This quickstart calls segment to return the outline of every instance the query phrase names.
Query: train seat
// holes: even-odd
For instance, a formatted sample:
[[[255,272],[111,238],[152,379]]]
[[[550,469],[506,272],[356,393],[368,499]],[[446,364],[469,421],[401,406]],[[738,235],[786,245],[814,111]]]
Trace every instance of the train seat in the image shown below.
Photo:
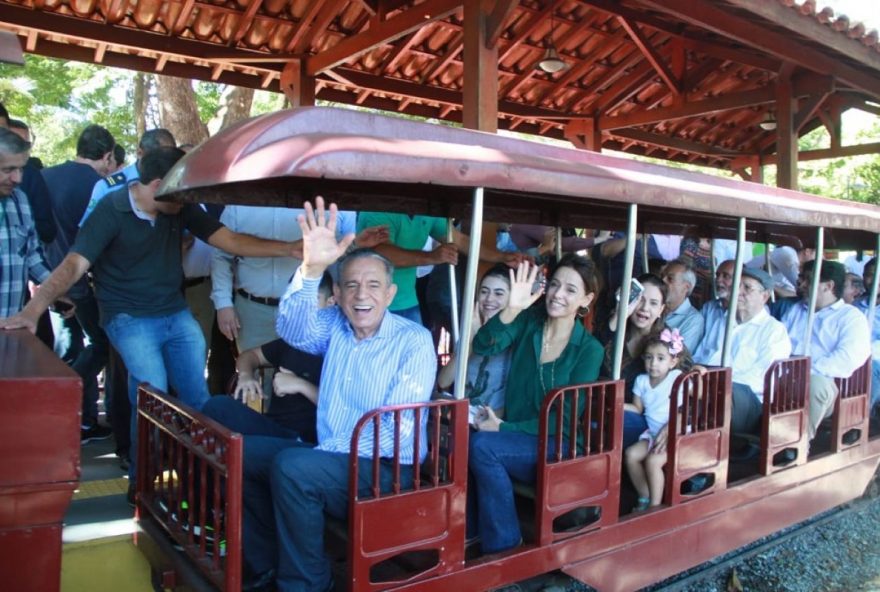
[[[809,448],[807,429],[809,418],[809,391],[810,359],[806,357],[792,357],[785,360],[778,360],[772,364],[765,374],[759,465],[760,474],[767,475],[794,466],[800,465],[806,462]]]
[[[670,398],[670,420],[668,426],[666,478],[664,501],[671,506],[727,487],[727,478],[731,406],[731,370],[727,368],[715,368],[703,373],[692,371],[678,377],[671,392],[680,394]]]
[[[836,399],[832,417],[831,436],[831,452],[838,452],[867,442],[870,418],[871,375],[872,373],[870,356],[864,364],[854,371],[850,377],[834,379],[840,393]]]

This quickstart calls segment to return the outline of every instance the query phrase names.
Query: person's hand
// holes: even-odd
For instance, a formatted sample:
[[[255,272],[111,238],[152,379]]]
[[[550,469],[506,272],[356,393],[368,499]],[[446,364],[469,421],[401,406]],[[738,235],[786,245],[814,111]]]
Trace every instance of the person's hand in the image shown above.
[[[668,425],[664,425],[658,432],[654,439],[654,443],[650,453],[654,454],[665,454],[667,449],[668,435]]]
[[[240,400],[245,404],[259,400],[264,396],[259,382],[252,373],[239,374],[234,392],[232,398]]]
[[[231,341],[233,341],[237,338],[240,327],[240,322],[233,307],[225,307],[217,310],[217,318],[218,328],[225,337]]]
[[[382,225],[365,228],[356,236],[354,243],[357,248],[371,248],[389,241],[390,237],[388,226]]]
[[[26,329],[35,335],[36,330],[36,322],[28,317],[19,314],[11,317],[0,319],[0,329],[10,330],[19,329]]]
[[[556,228],[549,228],[544,234],[542,241],[537,248],[538,250],[538,254],[542,256],[554,253],[556,240]]]
[[[506,265],[511,268],[516,269],[521,263],[526,262],[533,264],[535,259],[529,255],[519,252],[501,252],[502,254],[501,258],[498,262]]]
[[[525,310],[540,298],[544,291],[543,286],[534,292],[532,291],[540,269],[539,266],[529,264],[528,262],[522,262],[517,266],[516,270],[510,269],[510,293],[507,308],[514,311],[518,311]]]
[[[335,234],[337,222],[337,206],[331,203],[329,207],[329,219],[325,216],[324,199],[318,195],[315,200],[315,208],[308,201],[303,204],[304,214],[298,215],[298,220],[302,233],[302,241],[303,257],[302,270],[305,277],[314,278],[320,278],[325,270],[342,256],[355,238],[353,234],[348,234],[337,242]]]
[[[276,396],[282,397],[286,395],[291,395],[303,392],[302,383],[302,379],[288,369],[282,367],[275,374],[273,381],[273,391]]]
[[[708,368],[704,366],[699,364],[696,364],[691,367],[691,371],[696,371],[702,376],[708,373]]]
[[[500,426],[503,421],[499,419],[493,410],[487,406],[483,406],[476,419],[476,427],[478,431],[496,432],[500,430]]]
[[[435,265],[446,264],[456,265],[458,262],[458,258],[459,254],[456,245],[452,243],[440,243],[431,253],[432,260]]]
[[[485,324],[482,320],[480,310],[479,303],[475,301],[474,306],[472,318],[471,329],[471,337],[475,336],[479,329]]]

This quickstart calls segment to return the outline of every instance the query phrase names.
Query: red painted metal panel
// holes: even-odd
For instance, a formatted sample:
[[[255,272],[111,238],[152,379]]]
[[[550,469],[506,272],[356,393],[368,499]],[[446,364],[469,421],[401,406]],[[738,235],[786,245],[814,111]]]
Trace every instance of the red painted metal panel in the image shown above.
[[[548,393],[543,402],[540,419],[535,508],[538,544],[543,545],[574,536],[580,532],[613,524],[618,519],[622,456],[623,381],[606,381],[558,388]],[[596,508],[598,519],[578,528],[554,530],[554,519],[581,508]],[[563,433],[564,409],[569,411],[569,424],[567,435]]]
[[[765,374],[762,422],[762,442],[759,463],[761,473],[765,475],[794,466],[800,465],[806,462],[809,448],[808,432],[810,357],[793,357],[788,359],[774,362]],[[796,457],[792,460],[774,465],[774,456],[786,449],[794,450]]]
[[[731,368],[717,368],[701,373],[694,371],[679,376],[674,383],[670,400],[670,420],[668,424],[668,460],[666,466],[665,502],[673,505],[726,488],[727,478],[731,407]],[[704,490],[694,493],[682,494],[682,484],[698,474],[712,475]]]
[[[0,530],[0,571],[3,589],[18,592],[47,592],[60,589],[61,557],[61,537],[62,527],[59,521],[57,524],[5,530]]]
[[[434,401],[426,404],[385,407],[366,414],[359,420],[352,435],[349,480],[350,491],[348,555],[350,579],[349,589],[359,591],[375,591],[387,589],[396,585],[451,573],[461,568],[464,563],[465,513],[467,478],[468,401]],[[389,415],[394,419],[394,458],[384,460],[396,468],[391,492],[381,492],[379,488],[379,440],[381,427],[380,417]],[[371,570],[380,563],[404,554],[425,551],[432,552],[437,559],[404,575],[394,576],[389,580],[374,579]],[[359,496],[357,489],[359,465],[367,460],[358,456],[358,444],[367,430],[372,430],[373,450],[371,461],[374,468],[370,497]],[[413,444],[413,457],[417,461],[410,467],[401,464],[400,422],[403,414],[413,414],[416,426],[427,426],[426,441],[421,429],[417,429]],[[410,470],[416,475],[412,486],[407,488],[400,477]],[[399,522],[388,520],[389,516],[406,517],[406,529]],[[418,460],[426,450],[425,462]]]
[[[870,396],[871,366],[871,357],[849,377],[844,379],[834,379],[840,391],[836,400],[832,424],[832,452],[838,452],[843,449],[861,444],[867,441],[868,433]],[[848,433],[856,431],[858,437],[850,438]]]

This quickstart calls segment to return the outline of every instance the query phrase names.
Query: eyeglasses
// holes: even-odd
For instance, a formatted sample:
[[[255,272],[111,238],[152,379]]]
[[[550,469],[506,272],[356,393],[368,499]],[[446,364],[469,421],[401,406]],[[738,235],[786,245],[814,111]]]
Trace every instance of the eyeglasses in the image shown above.
[[[748,294],[752,294],[757,292],[761,292],[765,291],[764,287],[760,284],[753,284],[741,283],[740,288],[743,293]]]

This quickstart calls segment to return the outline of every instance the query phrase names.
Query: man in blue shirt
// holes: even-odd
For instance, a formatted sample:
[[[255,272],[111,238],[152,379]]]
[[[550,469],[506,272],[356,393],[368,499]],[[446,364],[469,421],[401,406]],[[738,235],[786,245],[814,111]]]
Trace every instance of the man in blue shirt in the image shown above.
[[[339,282],[333,292],[338,306],[318,309],[317,290],[324,271],[342,255],[354,238],[351,234],[336,243],[336,206],[331,205],[329,222],[325,221],[323,199],[317,200],[317,217],[308,203],[299,221],[303,236],[303,261],[281,301],[277,326],[279,335],[290,345],[312,355],[325,356],[317,399],[317,447],[311,448],[294,439],[255,436],[245,439],[244,480],[244,521],[243,544],[246,565],[256,583],[269,583],[277,576],[278,590],[332,590],[330,565],[323,553],[324,512],[344,520],[348,509],[348,464],[353,427],[364,413],[382,406],[428,402],[436,374],[436,358],[430,333],[418,324],[387,310],[398,289],[392,282],[393,267],[387,259],[370,249],[357,249],[339,261]],[[366,429],[357,450],[364,459],[360,464],[358,486],[368,496],[372,477],[373,432]],[[414,431],[425,429],[408,414],[402,414],[399,428],[401,465],[413,463]],[[394,456],[394,420],[385,416],[380,420],[379,457],[388,458]],[[381,464],[380,483],[386,491],[393,477],[393,464]],[[402,487],[413,472],[401,469]]]

